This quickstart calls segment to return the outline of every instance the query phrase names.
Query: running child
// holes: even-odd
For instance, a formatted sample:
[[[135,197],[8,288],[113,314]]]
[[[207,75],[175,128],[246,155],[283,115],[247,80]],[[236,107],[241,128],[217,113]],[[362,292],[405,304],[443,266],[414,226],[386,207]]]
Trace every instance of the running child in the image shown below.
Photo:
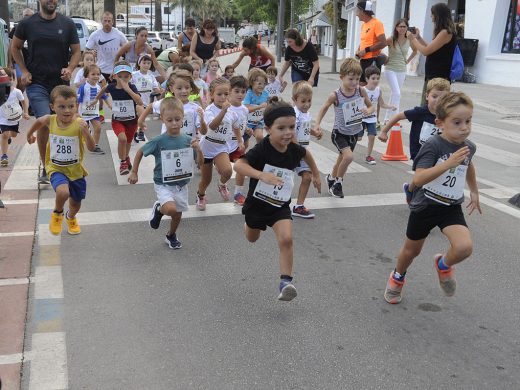
[[[77,116],[77,105],[76,92],[72,87],[62,85],[54,88],[50,95],[50,105],[55,114],[42,116],[33,123],[27,134],[27,141],[31,144],[35,142],[36,138],[33,134],[37,131],[46,133],[48,139],[46,147],[45,162],[46,171],[49,176],[51,184],[56,193],[54,210],[51,215],[49,230],[54,235],[60,235],[62,230],[62,224],[64,216],[64,205],[69,199],[69,209],[66,214],[66,219],[69,234],[76,235],[82,233],[77,221],[76,216],[80,209],[82,200],[86,197],[86,182],[85,178],[88,174],[83,165],[85,143],[89,151],[93,151],[95,147],[94,139],[90,134],[87,125],[83,119]]]
[[[14,71],[8,68],[0,68],[0,76],[7,76],[10,80],[10,91],[5,102],[0,107],[0,121],[1,151],[0,166],[5,167],[9,165],[8,154],[8,147],[11,142],[11,138],[15,138],[19,132],[19,122],[22,117],[26,120],[30,119],[28,112],[28,106],[27,102],[24,98],[23,94],[20,90],[16,88],[17,81]]]
[[[207,71],[204,79],[207,84],[211,84],[212,81],[221,76],[219,74],[220,65],[218,60],[216,59],[210,59],[207,64]]]
[[[292,222],[290,204],[293,185],[293,171],[299,164],[302,158],[311,169],[313,183],[318,192],[322,191],[319,171],[313,158],[308,150],[293,142],[296,118],[294,109],[289,104],[272,97],[272,103],[267,106],[264,117],[265,124],[268,135],[236,162],[234,168],[237,173],[250,177],[248,194],[242,212],[245,216],[245,223],[244,227],[246,239],[250,242],[255,242],[260,238],[261,232],[266,230],[268,225],[272,228],[276,236],[280,252],[279,262],[280,266],[280,282],[278,300],[289,301],[295,298],[297,294],[293,281],[293,251]]]
[[[86,81],[78,86],[77,97],[79,107],[78,111],[80,116],[86,121],[87,125],[91,125],[93,130],[93,138],[95,142],[95,150],[91,153],[102,155],[106,153],[99,147],[101,132],[100,104],[96,98],[102,88],[99,83],[101,75],[100,67],[94,64],[85,67],[83,70],[79,70],[78,73],[82,72]],[[101,95],[101,99],[107,100],[108,96],[105,94]],[[110,109],[111,105],[107,102]]]
[[[133,138],[137,128],[137,120],[138,114],[143,112],[143,103],[135,85],[131,83],[132,71],[130,64],[126,61],[120,61],[115,64],[113,75],[114,81],[102,88],[96,97],[97,101],[106,91],[112,98],[112,128],[118,139],[118,154],[120,161],[120,175],[127,175],[132,167],[129,155]]]
[[[361,140],[366,129],[368,136],[367,155],[365,159],[365,162],[370,165],[375,165],[376,161],[372,154],[375,139],[377,132],[378,120],[380,108],[385,108],[395,110],[397,107],[386,104],[383,99],[382,92],[379,86],[381,71],[375,66],[370,66],[365,69],[365,78],[368,82],[364,88],[372,104],[377,107],[377,112],[363,118],[362,123],[363,128],[358,135],[358,141]]]
[[[244,140],[246,143],[246,150],[248,145],[248,140],[252,134],[255,138],[257,143],[263,139],[263,134],[264,124],[263,115],[269,96],[268,92],[264,90],[267,83],[267,76],[265,72],[258,68],[252,68],[248,74],[248,80],[249,88],[244,99],[243,103],[249,110],[249,115],[246,133],[244,136]]]
[[[413,166],[415,171],[412,181],[415,187],[410,205],[410,212],[405,241],[398,255],[396,267],[390,274],[384,295],[385,300],[389,303],[396,304],[401,302],[406,273],[413,261],[421,252],[426,239],[433,228],[437,226],[448,239],[450,244],[446,253],[434,255],[434,267],[438,276],[440,287],[446,296],[453,296],[456,289],[454,266],[470,256],[472,252],[472,240],[461,206],[464,200],[464,186],[466,181],[470,191],[470,201],[467,207],[470,216],[476,209],[481,214],[475,168],[472,159],[476,151],[476,145],[468,139],[471,132],[473,104],[469,97],[460,93],[448,93],[437,100],[435,125],[442,131],[427,140],[415,157]]]
[[[411,127],[409,137],[410,158],[414,160],[422,145],[431,137],[439,133],[439,130],[435,123],[435,114],[438,99],[450,91],[450,82],[442,78],[433,78],[427,83],[426,92],[426,98],[427,104],[423,106],[418,106],[412,109],[406,110],[393,116],[384,126],[378,138],[381,142],[386,142],[388,138],[388,131],[397,123],[401,120],[406,119],[411,122]],[[407,203],[410,203],[414,188],[412,183],[403,183],[403,190],[406,196]]]
[[[311,116],[309,112],[312,102],[313,90],[311,85],[305,81],[299,81],[293,84],[292,93],[292,98],[294,105],[294,109],[296,116],[296,129],[293,141],[303,147],[307,149],[309,145],[311,135],[315,136],[318,140],[322,138],[322,130],[311,128]],[[312,171],[306,162],[302,159],[298,167],[295,168],[295,172],[301,177],[301,181],[296,204],[292,209],[292,216],[308,219],[316,217],[310,210],[306,208],[304,204],[312,179]]]
[[[150,140],[137,151],[132,170],[128,178],[129,184],[136,184],[138,180],[139,165],[143,157],[150,155],[155,156],[154,181],[154,187],[157,199],[153,206],[149,222],[151,228],[158,229],[163,216],[167,215],[171,217],[170,227],[166,235],[165,241],[171,249],[180,249],[182,245],[177,236],[177,231],[183,212],[188,210],[188,184],[193,174],[193,153],[190,147],[193,143],[193,138],[181,132],[181,128],[185,119],[182,101],[174,97],[169,97],[162,100],[160,104],[160,117],[163,124],[166,128],[166,132]]]
[[[362,129],[362,117],[370,115],[374,112],[374,108],[365,90],[359,86],[362,69],[357,60],[353,58],[347,58],[342,63],[340,69],[340,88],[331,93],[319,111],[314,128],[315,131],[319,131],[321,122],[327,111],[330,106],[334,106],[335,118],[331,138],[339,153],[338,157],[331,173],[327,175],[328,191],[332,196],[342,198],[344,197],[342,185],[344,175],[346,174],[348,167],[353,160],[353,152],[357,142],[357,135]]]
[[[143,107],[146,108],[150,103],[150,96],[152,93],[157,94],[161,93],[159,86],[154,74],[155,69],[153,65],[151,56],[148,54],[144,54],[139,57],[136,66],[137,70],[132,73],[132,82],[136,87],[141,97],[143,103]],[[135,133],[134,140],[137,142],[144,142],[146,141],[143,130],[142,128],[138,127],[139,130]]]
[[[96,65],[97,58],[96,53],[92,51],[86,50],[83,54],[83,69],[79,69],[76,73],[73,83],[75,88],[79,88],[86,81],[86,77],[84,73],[85,69],[92,65]],[[102,73],[99,79],[99,84],[100,82],[103,87],[107,82]]]
[[[228,143],[234,134],[238,141],[238,148],[243,151],[244,145],[241,137],[239,120],[237,115],[229,110],[230,104],[228,100],[230,89],[230,82],[224,78],[216,78],[210,85],[210,93],[211,103],[205,110],[204,118],[208,126],[207,134],[201,138],[200,145],[200,149],[203,155],[204,159],[201,169],[201,178],[198,186],[196,208],[201,211],[206,209],[207,196],[206,195],[206,190],[212,179],[212,168],[214,163],[220,178],[217,189],[224,201],[230,200],[230,195],[227,184],[232,174],[232,168],[229,157],[229,150]]]
[[[230,88],[229,101],[231,105],[228,110],[236,114],[238,119],[242,141],[244,136],[249,112],[248,108],[244,105],[242,103],[246,93],[248,85],[246,78],[242,76],[235,76],[230,79]],[[244,185],[245,177],[237,172],[235,178],[234,202],[240,206],[243,206],[245,199]],[[237,138],[233,135],[231,139],[228,143],[230,161],[234,163],[245,154],[245,149],[239,149],[239,143]]]
[[[199,95],[202,103],[202,107],[205,108],[209,101],[209,84],[204,81],[200,76],[202,67],[202,62],[199,60],[191,60],[190,64],[193,68],[193,77],[195,84],[199,89],[200,91]]]
[[[287,85],[287,81],[280,82],[277,76],[279,72],[275,66],[269,66],[266,71],[268,82],[265,89],[268,93],[269,97],[275,96],[280,97],[282,93],[285,89]]]
[[[225,68],[225,69],[223,77],[229,80],[235,75],[234,72],[234,67],[231,65],[227,65]]]

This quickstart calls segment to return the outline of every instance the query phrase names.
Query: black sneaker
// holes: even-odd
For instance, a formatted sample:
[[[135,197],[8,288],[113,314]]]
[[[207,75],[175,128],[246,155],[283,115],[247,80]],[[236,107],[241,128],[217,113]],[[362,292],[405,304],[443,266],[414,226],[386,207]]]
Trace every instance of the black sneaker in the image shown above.
[[[137,133],[137,137],[138,141],[143,142],[147,141],[145,139],[144,132],[142,131],[138,131]]]
[[[154,203],[149,220],[150,227],[153,229],[158,229],[160,225],[161,220],[163,216],[163,215],[160,211],[160,204],[158,201]]]
[[[344,196],[342,188],[342,184],[339,182],[335,182],[331,188],[329,190],[329,194],[333,196],[334,197],[340,198],[344,198]]]
[[[138,132],[134,133],[133,139],[135,143],[139,143]]]
[[[168,245],[170,249],[180,249],[182,246],[181,242],[178,240],[175,233],[173,233],[173,234],[169,236],[167,235],[165,239],[165,241]]]
[[[90,153],[99,155],[103,155],[106,153],[98,146],[96,146],[94,150]]]
[[[330,189],[333,185],[335,183],[335,179],[330,176],[332,175],[328,174],[326,178],[329,191]]]
[[[41,174],[38,178],[38,183],[41,184],[49,184],[50,182],[45,169],[46,168],[42,169],[42,173]]]

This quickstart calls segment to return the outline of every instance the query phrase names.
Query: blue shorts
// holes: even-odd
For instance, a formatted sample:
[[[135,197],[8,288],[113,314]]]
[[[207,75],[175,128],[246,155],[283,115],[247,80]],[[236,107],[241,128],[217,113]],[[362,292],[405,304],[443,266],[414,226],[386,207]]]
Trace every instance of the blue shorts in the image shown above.
[[[85,199],[86,195],[86,182],[85,178],[82,178],[72,181],[71,182],[67,176],[60,172],[53,172],[50,178],[50,182],[52,186],[55,191],[58,186],[63,184],[67,184],[69,188],[69,196],[78,203]]]
[[[377,133],[376,123],[370,123],[362,122],[363,130],[361,130],[358,134],[358,138],[362,138],[364,134],[365,130],[368,134],[369,135],[374,135],[374,137]]]
[[[247,122],[247,127],[253,130],[253,131],[257,129],[257,128],[261,128],[261,129],[265,127],[265,125],[264,120],[262,120],[258,122]]]

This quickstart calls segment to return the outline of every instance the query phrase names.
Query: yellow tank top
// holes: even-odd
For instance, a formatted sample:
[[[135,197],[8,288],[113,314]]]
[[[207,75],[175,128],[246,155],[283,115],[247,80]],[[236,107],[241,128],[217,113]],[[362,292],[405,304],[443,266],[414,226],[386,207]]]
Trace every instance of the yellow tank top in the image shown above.
[[[81,118],[76,118],[67,128],[59,128],[56,115],[50,115],[49,136],[46,148],[45,166],[48,176],[51,177],[54,172],[59,172],[65,175],[72,181],[82,178],[88,175],[88,173],[83,166],[84,148],[84,140],[80,126]]]

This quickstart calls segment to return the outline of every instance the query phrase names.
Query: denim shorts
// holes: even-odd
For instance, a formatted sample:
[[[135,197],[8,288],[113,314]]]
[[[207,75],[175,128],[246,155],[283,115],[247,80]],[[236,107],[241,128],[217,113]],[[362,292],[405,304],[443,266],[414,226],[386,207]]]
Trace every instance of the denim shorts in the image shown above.
[[[51,89],[39,84],[31,84],[27,86],[26,91],[29,102],[32,109],[36,118],[51,114],[50,103],[50,95]]]
[[[363,130],[360,131],[357,136],[360,140],[363,136],[365,131],[366,131],[368,135],[373,135],[374,137],[377,133],[376,123],[370,123],[362,122]]]
[[[53,172],[50,178],[50,182],[52,186],[55,191],[58,186],[64,184],[68,184],[69,190],[69,196],[78,203],[85,199],[86,195],[86,182],[85,178],[81,178],[73,181],[70,180],[67,176],[60,172]]]

